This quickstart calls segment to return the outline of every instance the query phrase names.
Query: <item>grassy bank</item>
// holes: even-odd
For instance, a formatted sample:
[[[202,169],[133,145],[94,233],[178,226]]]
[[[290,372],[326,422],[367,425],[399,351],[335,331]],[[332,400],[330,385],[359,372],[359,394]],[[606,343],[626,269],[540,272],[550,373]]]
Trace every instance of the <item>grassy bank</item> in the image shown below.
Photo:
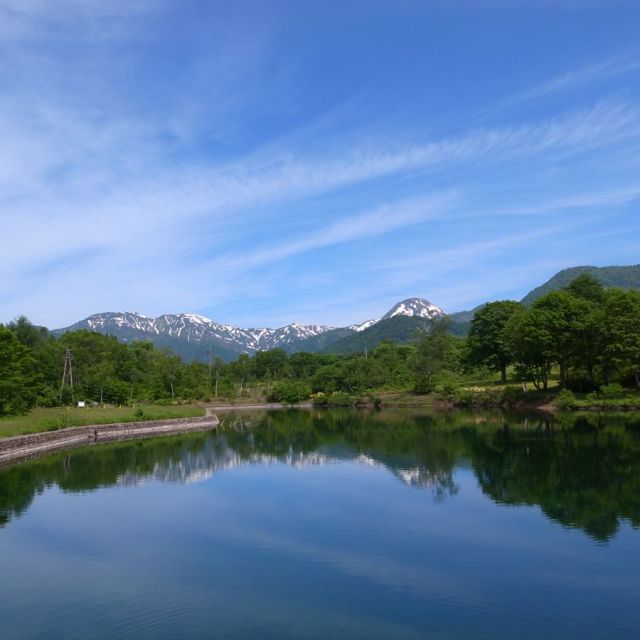
[[[155,420],[204,416],[204,409],[200,406],[191,404],[166,406],[156,405],[139,405],[135,407],[45,408],[38,408],[23,416],[16,416],[0,418],[0,437],[5,437],[45,431],[51,431],[70,426],[81,426],[93,424],[106,424],[120,422],[134,422],[142,420]]]
[[[581,411],[595,411],[599,410],[614,411],[640,411],[640,394],[629,394],[623,397],[611,399],[596,396],[592,397],[587,396],[580,398],[576,398],[572,406],[566,408]]]
[[[440,409],[451,408],[496,408],[551,411],[613,411],[640,412],[640,392],[627,389],[612,389],[604,387],[598,392],[576,394],[560,389],[556,382],[550,384],[547,390],[538,390],[529,385],[524,390],[520,384],[503,384],[491,381],[479,381],[474,385],[464,384],[440,388],[430,394],[416,394],[408,390],[402,391],[372,391],[366,394],[354,395],[341,393],[327,394],[319,394],[313,398],[314,403],[321,406],[348,406],[411,407]]]

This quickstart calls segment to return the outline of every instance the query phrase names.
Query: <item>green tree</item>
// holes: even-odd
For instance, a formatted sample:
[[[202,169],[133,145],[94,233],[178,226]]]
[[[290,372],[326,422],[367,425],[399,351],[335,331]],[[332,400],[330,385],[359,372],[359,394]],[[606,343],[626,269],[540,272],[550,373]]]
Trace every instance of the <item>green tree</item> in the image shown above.
[[[384,385],[386,377],[381,364],[374,359],[362,356],[350,357],[345,361],[342,367],[342,373],[341,384],[337,390],[352,393],[361,393],[368,390],[379,388]]]
[[[224,369],[224,362],[220,356],[216,356],[212,364],[213,379],[214,385],[214,397],[217,399],[219,396],[219,392],[220,380],[222,376]]]
[[[254,364],[254,373],[258,380],[266,380],[268,387],[273,380],[285,378],[288,374],[289,365],[288,362],[289,359],[287,353],[282,349],[270,349],[272,350],[261,351],[257,352],[253,358]]]
[[[328,356],[315,353],[305,352],[299,352],[292,354],[289,358],[289,370],[292,377],[296,379],[311,379],[320,368],[336,360],[336,356]]]
[[[503,332],[504,341],[508,350],[512,355],[518,371],[523,379],[532,381],[536,388],[547,390],[549,378],[554,360],[554,344],[549,329],[552,324],[550,311],[538,308],[528,310],[522,309],[511,316],[505,325]]]
[[[159,351],[154,352],[155,389],[157,398],[165,398],[169,393],[172,399],[176,397],[176,392],[181,373],[182,365],[180,358],[168,349],[164,349]]]
[[[315,373],[312,379],[312,390],[315,392],[332,393],[340,390],[344,390],[345,384],[344,385],[345,374],[344,365],[335,363],[320,367]]]
[[[569,364],[576,359],[576,353],[580,350],[578,345],[576,328],[582,316],[589,311],[588,303],[566,290],[552,292],[536,300],[532,308],[543,313],[537,315],[538,322],[544,323],[540,327],[546,331],[551,342],[551,348],[555,360],[558,364],[560,375],[560,383],[563,388],[567,388],[569,383]]]
[[[470,364],[475,365],[483,365],[499,372],[503,383],[507,382],[507,367],[513,362],[513,356],[505,342],[503,331],[506,324],[511,317],[522,309],[522,305],[513,301],[497,301],[489,303],[476,312],[471,324],[467,345],[467,357]]]
[[[45,329],[40,327],[35,327],[24,315],[18,317],[8,325],[8,328],[14,332],[20,343],[34,350],[41,342],[46,341],[49,336],[49,332]]]
[[[586,375],[587,383],[590,388],[596,388],[595,373],[595,367],[598,362],[602,345],[602,330],[604,325],[608,320],[601,305],[584,298],[577,298],[581,305],[578,314],[572,324],[572,332],[574,339],[573,359],[575,367],[578,371],[582,370]]]
[[[234,380],[239,386],[239,395],[242,395],[245,386],[247,382],[254,373],[254,362],[247,354],[241,354],[236,361],[230,364],[229,368]]]
[[[35,360],[30,349],[24,345],[20,343],[14,332],[0,325],[0,415],[8,415],[22,413],[33,407],[36,399],[38,378]]]
[[[384,386],[392,388],[405,388],[409,386],[413,378],[413,374],[410,367],[409,361],[413,357],[415,350],[414,346],[397,344],[391,341],[385,340],[376,347],[370,355],[380,366],[384,375]]]
[[[605,289],[598,279],[589,274],[585,273],[577,277],[567,286],[566,290],[573,295],[577,297],[591,302],[597,304],[604,302],[605,293]]]
[[[420,392],[427,393],[433,389],[436,376],[445,372],[456,373],[460,364],[459,352],[456,339],[449,332],[450,321],[445,318],[437,322],[433,323],[429,331],[423,333],[417,344],[415,355],[413,361],[413,366],[415,374],[415,389]]]
[[[604,305],[604,313],[607,320],[602,325],[600,362],[604,372],[604,380],[607,385],[613,372],[623,375],[628,371],[633,377],[637,387],[640,387],[640,292],[617,289],[610,289],[606,295]]]

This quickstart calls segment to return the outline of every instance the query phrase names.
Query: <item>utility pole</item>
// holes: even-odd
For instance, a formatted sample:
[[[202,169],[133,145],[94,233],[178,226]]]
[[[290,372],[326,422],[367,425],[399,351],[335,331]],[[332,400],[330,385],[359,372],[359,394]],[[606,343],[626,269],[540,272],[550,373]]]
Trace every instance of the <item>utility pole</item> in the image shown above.
[[[73,370],[72,368],[73,358],[72,351],[68,348],[66,348],[64,359],[64,366],[60,394],[60,399],[62,400],[64,389],[65,384],[69,384],[71,391],[72,402],[74,399]]]
[[[208,370],[209,384],[211,384],[212,380],[212,350],[210,346],[207,348],[208,366]]]

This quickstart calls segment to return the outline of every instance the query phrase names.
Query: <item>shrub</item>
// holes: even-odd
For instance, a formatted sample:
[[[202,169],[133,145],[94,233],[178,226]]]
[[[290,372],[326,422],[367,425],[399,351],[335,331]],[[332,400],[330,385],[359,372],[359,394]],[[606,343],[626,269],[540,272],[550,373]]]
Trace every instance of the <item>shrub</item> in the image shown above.
[[[322,392],[321,392],[314,394],[312,397],[313,404],[317,406],[326,406],[328,403],[328,395]]]
[[[603,385],[600,390],[600,393],[603,399],[608,400],[618,399],[622,398],[626,395],[626,391],[620,384],[616,383],[611,383],[613,384]]]
[[[503,402],[510,403],[515,403],[519,401],[522,397],[522,392],[518,387],[512,386],[508,386],[503,389],[502,394],[502,398]]]
[[[557,396],[555,401],[555,405],[559,408],[563,410],[570,410],[576,406],[576,399],[574,395],[571,391],[567,389],[563,389]]]
[[[450,379],[445,380],[435,387],[435,391],[442,395],[448,399],[454,399],[457,392],[459,388],[459,385],[456,380]]]
[[[135,412],[134,415],[135,421],[144,421],[149,419],[149,417],[142,408],[138,408]]]
[[[413,392],[418,395],[426,395],[432,393],[434,389],[434,385],[430,377],[425,376],[421,376],[416,379],[414,383]]]
[[[350,394],[343,392],[335,392],[331,394],[329,399],[331,404],[338,406],[349,406],[353,404],[354,398]]]
[[[104,401],[114,404],[124,404],[128,401],[130,393],[130,387],[128,383],[115,379],[110,379],[104,387]]]
[[[465,389],[461,388],[456,390],[453,399],[454,403],[458,406],[469,406],[473,404],[475,395],[472,390]]]
[[[43,389],[38,396],[37,401],[38,406],[47,408],[56,407],[61,405],[59,394],[59,390],[57,390],[49,386]]]
[[[355,402],[355,398],[349,394],[344,392],[334,392],[330,394],[318,394],[314,401],[315,404],[336,406],[350,406]]]
[[[306,400],[310,397],[310,388],[302,381],[285,381],[275,383],[266,399],[271,402],[281,402],[289,404],[294,404]]]

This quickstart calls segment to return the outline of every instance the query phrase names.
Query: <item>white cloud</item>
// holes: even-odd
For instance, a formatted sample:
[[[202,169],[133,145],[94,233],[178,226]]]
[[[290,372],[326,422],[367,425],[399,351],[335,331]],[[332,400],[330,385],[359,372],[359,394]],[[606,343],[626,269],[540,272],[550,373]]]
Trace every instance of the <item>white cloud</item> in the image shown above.
[[[107,23],[134,13],[163,10],[164,2],[127,3],[92,0],[0,0],[0,42],[13,59],[0,73],[7,90],[0,97],[0,212],[4,249],[0,256],[0,319],[26,312],[37,320],[59,325],[100,309],[128,306],[152,314],[162,311],[199,309],[244,294],[271,294],[277,283],[264,271],[331,247],[346,249],[363,239],[382,238],[398,229],[414,229],[427,220],[466,216],[478,219],[495,204],[484,186],[492,183],[494,193],[514,193],[514,206],[491,210],[508,217],[595,206],[628,204],[635,196],[634,188],[610,185],[600,193],[582,194],[552,184],[534,200],[521,195],[524,174],[541,166],[554,171],[597,149],[601,168],[623,154],[634,155],[640,135],[640,113],[635,104],[602,100],[589,108],[533,119],[529,124],[480,128],[444,137],[417,135],[410,141],[371,135],[367,138],[337,131],[332,145],[317,133],[266,140],[234,157],[201,152],[199,136],[205,134],[207,144],[242,131],[243,119],[268,93],[263,81],[252,91],[253,79],[266,73],[261,59],[268,58],[270,34],[257,31],[254,46],[223,40],[213,62],[191,65],[164,106],[136,111],[127,86],[103,81],[103,70],[115,70],[110,61],[89,56],[88,64],[48,56],[30,46],[30,38],[58,38],[52,26],[67,20],[78,37],[78,23]],[[531,97],[575,86],[606,74],[632,72],[633,60],[611,61],[532,89]],[[217,87],[215,108],[196,98],[208,83]],[[496,171],[521,173],[514,181],[494,185]],[[287,238],[268,232],[269,221],[288,229]],[[478,241],[477,251],[466,256],[470,260],[493,248]],[[14,52],[2,38],[12,37],[23,40]],[[303,222],[311,210],[320,221],[313,227]],[[446,249],[433,252],[446,259]]]

